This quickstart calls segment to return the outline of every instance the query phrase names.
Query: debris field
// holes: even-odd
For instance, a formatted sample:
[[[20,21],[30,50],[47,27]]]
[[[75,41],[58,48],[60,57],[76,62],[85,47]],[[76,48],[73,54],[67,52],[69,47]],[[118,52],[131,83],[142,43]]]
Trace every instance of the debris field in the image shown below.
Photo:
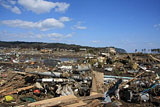
[[[65,106],[74,107],[113,107],[137,107],[148,106],[153,107],[160,106],[160,54],[150,54],[134,53],[130,54],[126,53],[122,54],[118,53],[99,53],[97,54],[88,54],[84,57],[79,58],[76,60],[61,61],[50,56],[44,58],[43,55],[35,56],[27,56],[19,54],[13,55],[1,55],[0,58],[0,107],[50,107],[54,106],[61,107]]]

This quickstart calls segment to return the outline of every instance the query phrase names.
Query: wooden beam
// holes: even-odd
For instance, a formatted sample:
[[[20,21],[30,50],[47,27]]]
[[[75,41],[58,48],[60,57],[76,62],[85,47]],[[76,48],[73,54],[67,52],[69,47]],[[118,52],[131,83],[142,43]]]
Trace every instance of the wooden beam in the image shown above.
[[[26,106],[30,107],[41,106],[46,107],[50,106],[54,106],[69,102],[71,102],[71,101],[75,103],[76,102],[78,102],[78,98],[76,96],[72,95],[67,95],[69,96],[62,96],[58,97],[45,100],[39,101],[32,103],[31,103]]]
[[[149,55],[151,58],[159,62],[160,62],[160,59],[156,58],[151,55]]]
[[[96,107],[102,103],[97,99],[96,99],[92,101],[90,101],[92,102],[88,104],[87,107]]]
[[[83,101],[95,99],[104,97],[104,95],[99,93],[93,93],[95,92],[91,93],[91,95],[89,96],[81,97],[80,99]]]
[[[35,86],[26,86],[28,87],[19,88],[11,92],[3,94],[4,95],[8,95],[20,92],[21,91],[30,89],[34,87]]]
[[[128,83],[137,79],[137,77],[138,77],[145,73],[146,72],[143,72],[137,75],[132,79],[131,79],[124,83],[119,86],[119,88],[121,88],[127,84]]]

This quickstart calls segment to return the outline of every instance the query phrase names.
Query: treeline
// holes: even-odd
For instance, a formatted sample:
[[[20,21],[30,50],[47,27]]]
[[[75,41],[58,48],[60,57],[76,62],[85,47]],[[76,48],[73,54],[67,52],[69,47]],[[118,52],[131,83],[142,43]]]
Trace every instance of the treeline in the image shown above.
[[[39,50],[41,49],[48,48],[52,49],[55,48],[63,49],[72,50],[79,51],[80,48],[85,48],[89,50],[98,51],[105,51],[107,47],[100,47],[98,48],[86,46],[82,46],[73,44],[57,43],[51,43],[35,42],[28,42],[14,41],[12,42],[0,41],[0,47],[13,48],[31,48]],[[123,49],[119,48],[115,48],[116,52],[121,53],[125,53],[127,52]]]
[[[160,53],[160,48],[156,49],[142,49],[139,51],[136,49],[135,48],[135,53],[140,52],[145,53]]]
[[[26,42],[16,41],[10,42],[0,41],[0,47],[13,48],[28,48],[39,49],[48,48],[52,48],[67,49],[74,49],[78,48],[79,50],[80,47],[83,48],[81,47],[86,48],[92,48],[90,47],[77,45],[71,44],[57,43],[50,43],[36,42]]]
[[[151,52],[154,53],[160,53],[160,48],[158,49],[151,49]]]

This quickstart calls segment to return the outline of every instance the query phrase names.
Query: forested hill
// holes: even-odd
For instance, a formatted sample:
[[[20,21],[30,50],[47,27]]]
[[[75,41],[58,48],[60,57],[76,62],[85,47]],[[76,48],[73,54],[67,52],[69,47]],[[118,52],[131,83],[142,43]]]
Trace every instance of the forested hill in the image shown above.
[[[4,41],[0,41],[0,47],[13,48],[35,48],[39,49],[46,48],[53,48],[68,49],[73,49],[77,51],[78,50],[80,49],[78,48],[83,48],[96,50],[100,51],[98,50],[106,50],[104,49],[108,47],[102,47],[98,48],[86,46],[82,46],[73,44],[57,43],[51,43],[35,42],[30,42],[16,41],[8,42]],[[127,52],[123,49],[119,48],[115,48],[118,53],[125,53]]]

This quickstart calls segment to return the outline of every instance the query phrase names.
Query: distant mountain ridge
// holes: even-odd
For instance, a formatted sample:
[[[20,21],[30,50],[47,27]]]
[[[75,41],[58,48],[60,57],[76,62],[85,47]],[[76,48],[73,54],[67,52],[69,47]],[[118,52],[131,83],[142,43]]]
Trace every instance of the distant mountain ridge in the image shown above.
[[[39,49],[46,48],[53,48],[66,49],[76,50],[75,51],[79,50],[79,48],[83,48],[96,50],[99,51],[104,50],[109,47],[96,47],[84,46],[72,44],[58,43],[52,43],[36,42],[32,42],[16,41],[0,41],[0,47],[13,48],[35,48]],[[119,48],[115,48],[116,52],[121,53],[125,53],[127,52],[123,49]]]

